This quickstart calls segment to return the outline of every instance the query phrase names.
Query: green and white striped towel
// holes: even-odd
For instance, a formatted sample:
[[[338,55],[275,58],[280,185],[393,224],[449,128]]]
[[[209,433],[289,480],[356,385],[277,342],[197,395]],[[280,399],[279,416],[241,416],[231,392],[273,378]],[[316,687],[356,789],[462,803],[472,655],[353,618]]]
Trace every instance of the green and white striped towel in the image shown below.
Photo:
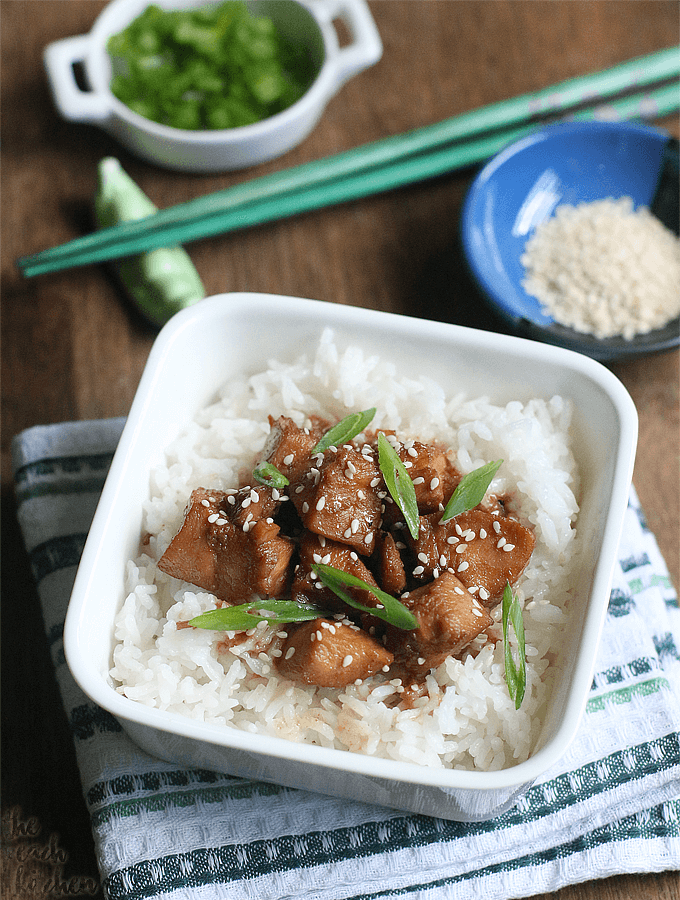
[[[183,769],[155,759],[136,749],[113,718],[90,702],[77,688],[63,660],[62,627],[75,570],[123,420],[35,427],[16,437],[13,448],[19,517],[38,586],[58,680],[74,737],[84,794],[91,816],[103,886],[110,900],[225,898],[234,900],[378,900],[386,897],[425,900],[526,897],[581,881],[620,873],[680,870],[680,614],[667,570],[632,492],[594,682],[580,731],[564,758],[523,796],[514,809],[489,822],[464,824],[403,813],[204,771]]]

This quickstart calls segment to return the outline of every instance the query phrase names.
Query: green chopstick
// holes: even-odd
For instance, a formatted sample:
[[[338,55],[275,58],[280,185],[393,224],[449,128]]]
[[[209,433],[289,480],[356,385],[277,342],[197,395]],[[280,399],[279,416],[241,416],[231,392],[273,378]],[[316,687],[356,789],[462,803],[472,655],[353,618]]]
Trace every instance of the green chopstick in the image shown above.
[[[25,277],[103,261],[188,242],[384,191],[480,162],[552,117],[587,103],[591,105],[574,113],[571,118],[585,120],[602,114],[592,105],[622,92],[680,76],[680,47],[672,47],[595,74],[578,77],[544,90],[488,106],[436,124],[260,178],[162,210],[147,218],[124,223],[18,260],[17,265]],[[606,103],[607,116],[621,119],[663,116],[680,107],[678,85],[673,83],[644,96],[638,95]]]

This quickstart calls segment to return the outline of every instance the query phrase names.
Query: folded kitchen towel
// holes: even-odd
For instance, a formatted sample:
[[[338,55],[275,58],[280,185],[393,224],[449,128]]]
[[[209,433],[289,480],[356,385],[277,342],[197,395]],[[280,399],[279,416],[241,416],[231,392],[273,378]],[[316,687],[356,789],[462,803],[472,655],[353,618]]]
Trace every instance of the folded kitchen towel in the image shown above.
[[[425,900],[526,897],[582,881],[623,873],[680,870],[680,608],[654,537],[649,531],[632,489],[594,681],[579,733],[563,759],[530,788],[515,807],[491,821],[467,824],[414,815],[202,770],[188,770],[148,756],[134,746],[116,721],[86,698],[71,678],[63,656],[62,628],[75,571],[113,452],[124,423],[118,419],[31,428],[16,437],[13,446],[18,513],[38,588],[58,681],[74,738],[84,795],[91,817],[103,887],[110,900],[225,898],[232,900],[379,900],[386,897]]]

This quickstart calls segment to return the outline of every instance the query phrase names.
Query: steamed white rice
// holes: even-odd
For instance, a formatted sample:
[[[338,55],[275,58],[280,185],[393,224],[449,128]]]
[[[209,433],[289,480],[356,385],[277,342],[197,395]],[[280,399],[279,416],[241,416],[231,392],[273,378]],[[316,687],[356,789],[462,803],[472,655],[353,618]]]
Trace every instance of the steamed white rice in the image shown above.
[[[315,352],[292,363],[272,361],[266,371],[225,385],[214,402],[168,447],[165,464],[152,470],[150,499],[144,504],[144,527],[149,536],[139,557],[127,563],[126,598],[116,619],[112,677],[120,693],[145,705],[227,727],[429,766],[495,770],[526,760],[537,739],[554,672],[551,668],[568,614],[570,585],[578,544],[576,537],[578,477],[569,439],[571,406],[559,397],[495,405],[486,398],[450,395],[428,378],[404,377],[390,361],[366,355],[356,347],[337,347],[331,331],[325,331]],[[286,415],[303,427],[312,413],[333,420],[375,405],[378,411],[370,427],[396,429],[401,438],[445,442],[459,471],[467,472],[495,458],[504,460],[489,491],[513,496],[520,519],[534,530],[537,541],[530,563],[515,588],[522,606],[526,636],[527,688],[521,708],[516,711],[505,684],[502,640],[443,663],[426,677],[427,694],[410,708],[398,701],[400,687],[377,677],[343,689],[313,688],[278,677],[267,647],[274,628],[259,626],[245,642],[227,650],[222,633],[176,627],[178,623],[219,605],[213,595],[165,575],[155,565],[179,528],[190,493],[195,487],[232,488],[258,461],[269,431],[268,416]],[[494,633],[501,638],[500,606],[494,610]]]

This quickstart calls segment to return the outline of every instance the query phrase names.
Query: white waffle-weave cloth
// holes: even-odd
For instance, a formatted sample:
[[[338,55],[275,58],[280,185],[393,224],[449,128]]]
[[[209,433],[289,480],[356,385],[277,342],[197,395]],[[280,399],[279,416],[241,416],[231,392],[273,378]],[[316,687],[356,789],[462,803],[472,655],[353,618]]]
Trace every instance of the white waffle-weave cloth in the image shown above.
[[[109,900],[197,900],[203,898],[237,900],[451,900],[520,898],[615,874],[680,870],[680,609],[654,536],[648,530],[633,489],[631,494],[594,681],[579,732],[564,758],[528,790],[515,807],[491,821],[467,824],[408,814],[202,770],[183,769],[148,756],[133,745],[113,717],[90,702],[74,683],[64,659],[62,637],[64,618],[79,558],[109,465],[124,422],[118,419],[33,427],[14,438],[13,449],[18,514],[38,589],[57,678],[75,743],[84,796],[90,813],[103,886]]]

